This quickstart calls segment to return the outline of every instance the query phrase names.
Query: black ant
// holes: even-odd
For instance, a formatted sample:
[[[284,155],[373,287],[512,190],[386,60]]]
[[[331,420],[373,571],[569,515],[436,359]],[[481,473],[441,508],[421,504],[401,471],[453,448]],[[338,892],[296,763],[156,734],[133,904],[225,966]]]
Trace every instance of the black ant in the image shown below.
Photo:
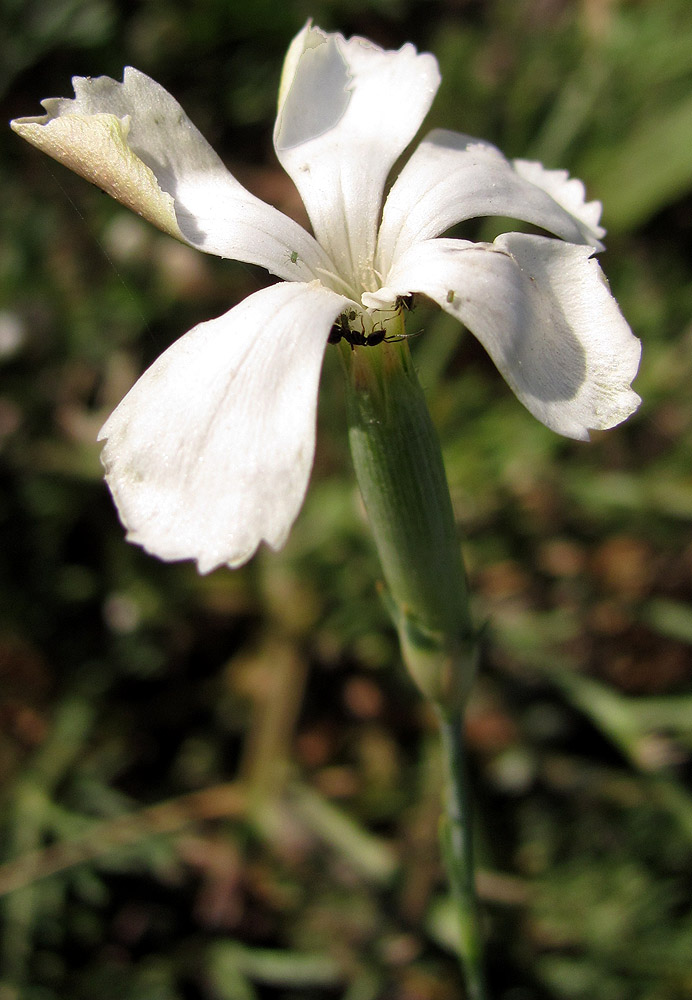
[[[358,331],[351,328],[350,323],[358,317],[357,311],[352,309],[344,312],[339,315],[331,329],[328,339],[328,343],[337,344],[343,339],[353,347],[358,346],[374,346],[386,339],[386,333],[384,329],[373,331],[367,335],[364,330]]]
[[[405,339],[410,335],[404,334],[388,336],[384,327],[374,330],[367,335],[362,327],[362,318],[360,331],[352,329],[350,324],[360,315],[354,308],[340,313],[331,329],[328,339],[328,343],[337,344],[343,339],[353,347],[360,346],[375,346],[383,342],[393,342]],[[413,308],[414,302],[414,295],[398,296],[392,311],[409,310]]]
[[[328,343],[334,344],[338,344],[342,338],[353,347],[360,346],[375,346],[386,340],[385,329],[377,330],[367,334],[342,326],[338,321],[333,325],[328,338]]]

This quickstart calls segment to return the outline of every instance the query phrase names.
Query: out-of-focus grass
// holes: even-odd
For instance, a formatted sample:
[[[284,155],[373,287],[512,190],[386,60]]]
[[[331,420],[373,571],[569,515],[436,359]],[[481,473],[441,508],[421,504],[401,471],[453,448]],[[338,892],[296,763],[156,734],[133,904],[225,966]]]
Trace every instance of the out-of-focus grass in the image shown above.
[[[101,422],[145,365],[194,323],[218,314],[266,280],[262,272],[197,254],[171,242],[6,132],[3,148],[0,265],[0,848],[1,1000],[332,997],[438,1000],[460,996],[437,844],[438,772],[434,726],[398,664],[395,641],[374,589],[377,571],[349,466],[338,364],[330,355],[325,364],[316,466],[306,504],[283,554],[263,553],[245,569],[199,578],[188,565],[164,566],[126,544],[101,479],[95,435]],[[584,177],[612,232],[602,261],[624,312],[644,343],[638,416],[586,446],[555,437],[524,412],[475,343],[438,314],[416,313],[423,334],[412,343],[443,443],[479,619],[489,621],[486,655],[469,713],[481,865],[479,884],[487,915],[492,995],[513,1000],[681,1000],[692,995],[690,714],[692,621],[692,327],[691,323],[692,11],[684,0],[588,2],[366,3],[269,4],[263,0],[118,5],[102,0],[45,5],[5,1],[0,82],[4,118],[35,114],[41,97],[68,93],[71,74],[117,74],[130,62],[166,84],[249,188],[290,213],[300,209],[270,150],[272,117],[282,53],[305,19],[394,46],[410,40],[439,57],[444,81],[428,122],[492,139],[511,155],[535,157]]]

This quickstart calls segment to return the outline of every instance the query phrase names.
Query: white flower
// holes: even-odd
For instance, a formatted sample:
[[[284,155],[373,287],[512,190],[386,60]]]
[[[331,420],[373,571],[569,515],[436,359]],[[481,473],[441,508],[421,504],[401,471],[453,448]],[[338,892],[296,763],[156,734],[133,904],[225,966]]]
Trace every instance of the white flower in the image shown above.
[[[284,280],[252,295],[223,316],[195,327],[165,352],[139,380],[100,431],[106,476],[130,540],[166,560],[196,558],[201,572],[246,562],[264,539],[273,549],[282,546],[303,501],[313,460],[318,379],[332,326],[346,314],[361,337],[382,329],[407,294],[422,293],[465,324],[485,346],[514,392],[537,418],[560,433],[585,440],[589,428],[609,428],[626,418],[640,402],[629,386],[638,368],[640,347],[623,318],[592,255],[601,245],[600,204],[586,201],[582,183],[535,163],[507,161],[493,145],[455,133],[433,130],[414,151],[382,203],[390,170],[419,130],[440,82],[436,59],[409,46],[388,52],[361,38],[345,39],[307,24],[291,45],[284,66],[274,138],[278,158],[301,192],[315,235],[247,192],[228,171],[173,98],[146,75],[127,67],[122,83],[106,78],[74,78],[75,99],[44,100],[45,115],[12,122],[15,131],[178,239],[208,253],[261,265]],[[490,244],[437,237],[459,221],[481,216],[517,217],[560,238],[509,232]]]

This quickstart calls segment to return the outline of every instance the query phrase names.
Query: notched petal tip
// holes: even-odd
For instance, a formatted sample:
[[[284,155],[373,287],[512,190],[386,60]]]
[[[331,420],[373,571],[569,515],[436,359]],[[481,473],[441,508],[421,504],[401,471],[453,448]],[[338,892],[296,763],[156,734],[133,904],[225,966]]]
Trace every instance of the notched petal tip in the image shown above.
[[[76,99],[49,98],[42,102],[46,115],[17,119],[11,122],[11,127],[19,136],[101,189],[111,196],[167,233],[180,240],[184,239],[177,222],[173,198],[161,189],[154,173],[134,152],[128,142],[130,123],[129,117],[101,111],[89,111],[89,91],[123,86],[107,77],[94,79],[75,77],[73,81]]]
[[[251,194],[232,176],[175,99],[160,84],[132,67],[125,67],[122,83],[107,77],[73,79],[75,98],[51,98],[43,102],[47,114],[38,118],[17,120],[12,127],[23,137],[94,184],[168,234],[202,251],[259,265],[288,280],[303,281],[315,277],[315,268],[333,269],[322,250],[300,225]]]
[[[539,162],[520,159],[516,159],[511,162],[515,170],[519,175],[547,193],[563,208],[582,223],[586,230],[585,235],[591,236],[591,244],[598,252],[604,249],[601,239],[606,235],[606,230],[599,224],[602,212],[602,203],[596,200],[587,201],[585,184],[580,180],[570,176],[566,169],[548,169]]]

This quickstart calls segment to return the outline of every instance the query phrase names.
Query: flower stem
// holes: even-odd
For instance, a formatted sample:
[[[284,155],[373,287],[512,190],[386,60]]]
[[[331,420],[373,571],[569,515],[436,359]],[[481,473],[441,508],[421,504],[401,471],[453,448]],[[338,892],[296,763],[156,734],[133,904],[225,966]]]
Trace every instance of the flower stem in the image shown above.
[[[470,1000],[485,1000],[482,967],[482,939],[475,894],[475,880],[463,745],[462,712],[476,673],[479,644],[470,613],[466,580],[440,445],[405,340],[393,338],[375,347],[354,348],[342,342],[342,358],[346,375],[350,446],[357,478],[385,578],[383,596],[399,635],[402,657],[414,681],[437,710],[440,720],[446,782],[443,852],[456,909],[459,932],[459,950]]]
[[[445,798],[446,814],[443,820],[442,837],[442,848],[451,889],[455,904],[463,968],[465,978],[468,1000],[485,1000],[487,995],[483,967],[483,939],[475,885],[475,870],[472,831],[472,821],[464,749],[462,713],[446,713],[440,709],[439,716],[445,775]]]

